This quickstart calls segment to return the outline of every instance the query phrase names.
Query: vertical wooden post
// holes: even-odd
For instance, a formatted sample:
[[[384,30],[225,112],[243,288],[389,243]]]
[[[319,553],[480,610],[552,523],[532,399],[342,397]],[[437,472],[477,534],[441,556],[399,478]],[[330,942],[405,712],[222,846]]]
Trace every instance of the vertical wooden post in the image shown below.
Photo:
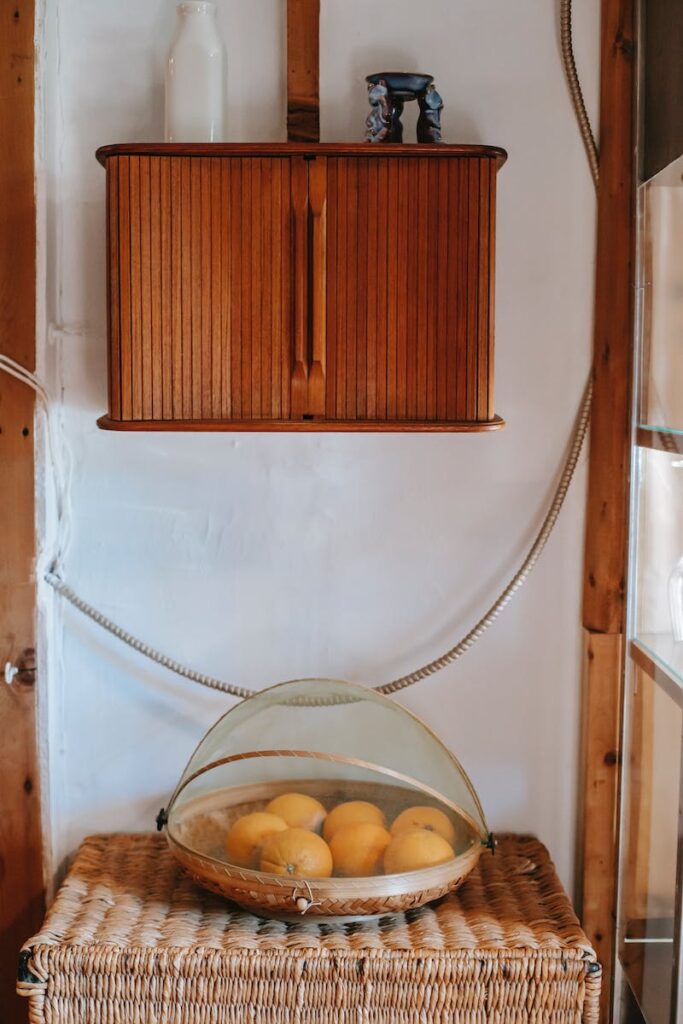
[[[42,855],[36,741],[34,646],[35,589],[33,572],[35,555],[33,433],[34,395],[29,388],[0,371],[0,478],[3,484],[0,517],[0,1016],[4,1024],[25,1021],[25,1006],[14,994],[19,947],[39,925],[43,911]],[[35,306],[34,95],[34,0],[13,0],[0,8],[0,140],[4,154],[0,164],[0,351],[33,370],[35,363]],[[2,668],[8,660],[21,670],[10,686],[2,679]]]
[[[620,715],[622,703],[628,522],[628,481],[632,343],[633,331],[635,148],[636,19],[635,0],[602,0],[600,106],[600,170],[596,261],[592,415],[586,526],[583,611],[586,657],[584,673],[583,807],[580,854],[583,869],[581,901],[582,921],[604,967],[602,1019],[608,1021],[614,953],[618,785],[620,770]]]
[[[287,135],[289,141],[318,142],[320,138],[319,111],[319,30],[320,0],[287,0]]]

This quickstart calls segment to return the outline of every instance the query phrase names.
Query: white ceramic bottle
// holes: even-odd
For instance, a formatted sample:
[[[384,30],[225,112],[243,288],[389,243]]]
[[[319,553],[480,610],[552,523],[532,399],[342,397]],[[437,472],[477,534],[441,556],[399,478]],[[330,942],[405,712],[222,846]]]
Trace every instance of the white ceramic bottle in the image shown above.
[[[224,113],[226,62],[225,48],[216,25],[216,4],[202,0],[186,0],[177,6],[178,26],[169,52],[166,71],[165,106],[165,139],[170,142],[209,142],[224,141],[225,135]]]

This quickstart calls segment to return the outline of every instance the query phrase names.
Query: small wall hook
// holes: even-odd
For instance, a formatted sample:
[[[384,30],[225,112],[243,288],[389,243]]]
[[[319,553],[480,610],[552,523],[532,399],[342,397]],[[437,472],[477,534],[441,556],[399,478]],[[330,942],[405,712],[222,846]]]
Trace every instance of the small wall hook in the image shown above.
[[[16,664],[13,661],[7,660],[4,666],[4,679],[6,684],[12,686],[16,679],[16,684],[28,687],[33,686],[35,682],[36,668],[35,650],[31,648],[27,648],[21,652]]]

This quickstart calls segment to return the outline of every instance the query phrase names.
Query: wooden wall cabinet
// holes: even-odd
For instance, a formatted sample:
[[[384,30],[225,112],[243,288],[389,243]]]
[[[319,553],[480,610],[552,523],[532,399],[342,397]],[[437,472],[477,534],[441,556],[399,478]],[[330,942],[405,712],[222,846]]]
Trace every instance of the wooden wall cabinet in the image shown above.
[[[96,154],[107,170],[109,336],[109,414],[98,423],[112,429],[301,430],[488,430],[503,425],[493,408],[493,305],[496,172],[506,153],[493,147],[346,144],[196,145],[108,145]]]

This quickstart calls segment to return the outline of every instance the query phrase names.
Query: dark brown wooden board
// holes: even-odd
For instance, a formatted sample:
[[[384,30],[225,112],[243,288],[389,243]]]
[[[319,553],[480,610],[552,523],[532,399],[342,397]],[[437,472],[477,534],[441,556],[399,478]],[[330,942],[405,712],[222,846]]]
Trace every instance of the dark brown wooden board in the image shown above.
[[[8,661],[25,669],[10,686],[0,680],[0,1014],[3,1024],[17,1024],[26,1020],[26,1009],[15,993],[18,953],[22,943],[39,927],[44,909],[40,794],[36,740],[35,649],[35,555],[33,391],[0,371],[0,476],[4,498],[0,506],[0,667]],[[34,189],[34,7],[31,0],[16,0],[0,7],[0,139],[7,157],[0,162],[0,340],[1,351],[31,370],[35,368],[36,235]]]
[[[643,45],[644,49],[642,82],[644,135],[642,155],[642,177],[647,180],[683,153],[683,3],[679,0],[648,0],[642,4]]]
[[[303,143],[290,142],[286,143],[120,143],[99,147],[95,154],[98,161],[105,166],[108,159],[114,156],[163,156],[192,158],[197,157],[254,157],[299,156],[310,157],[355,155],[383,159],[389,156],[399,156],[405,159],[416,158],[429,158],[440,159],[447,155],[451,156],[480,158],[493,157],[499,169],[508,157],[506,151],[498,146],[467,144],[429,144],[407,143],[402,144],[342,143],[320,143],[313,145]]]
[[[287,136],[290,141],[318,142],[320,135],[319,102],[319,36],[320,0],[287,0]]]

